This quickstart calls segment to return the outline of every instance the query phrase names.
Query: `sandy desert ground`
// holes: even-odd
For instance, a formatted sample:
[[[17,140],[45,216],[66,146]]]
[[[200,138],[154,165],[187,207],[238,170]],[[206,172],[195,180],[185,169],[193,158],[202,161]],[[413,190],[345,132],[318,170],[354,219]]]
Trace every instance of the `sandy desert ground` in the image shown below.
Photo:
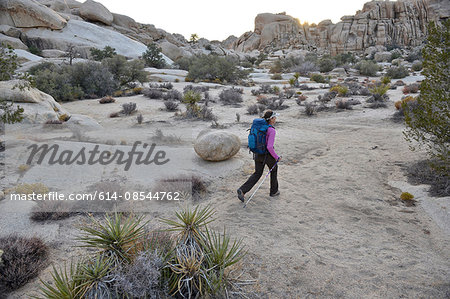
[[[26,156],[25,146],[37,142],[61,142],[73,147],[94,142],[114,147],[129,146],[135,141],[149,141],[159,127],[166,136],[177,135],[181,141],[172,148],[186,149],[193,169],[209,182],[207,196],[194,204],[210,205],[216,209],[216,218],[211,227],[221,230],[224,226],[234,238],[242,238],[248,252],[242,264],[246,279],[254,279],[256,284],[248,287],[249,297],[260,298],[450,298],[450,198],[431,198],[426,192],[427,186],[410,186],[403,169],[411,163],[426,158],[424,151],[411,152],[402,134],[404,124],[392,122],[390,118],[395,111],[393,103],[401,98],[401,88],[387,91],[390,97],[388,108],[374,109],[365,108],[364,100],[352,110],[320,112],[311,117],[306,116],[293,99],[285,101],[291,108],[282,111],[277,123],[276,151],[284,157],[278,170],[281,195],[277,198],[269,197],[269,181],[265,183],[245,210],[234,193],[253,171],[253,161],[246,147],[247,130],[254,116],[246,114],[246,106],[257,101],[250,91],[253,87],[245,87],[243,107],[222,106],[219,102],[210,104],[224,129],[239,136],[242,142],[241,151],[230,160],[215,163],[202,161],[192,149],[192,144],[199,132],[212,126],[210,122],[184,120],[174,117],[174,113],[163,111],[163,100],[151,100],[141,95],[118,98],[115,104],[100,105],[96,99],[66,103],[62,106],[72,114],[88,116],[100,124],[81,127],[76,139],[71,137],[76,126],[59,129],[47,129],[37,126],[25,130],[12,126],[7,135],[7,149],[17,158]],[[93,166],[81,174],[73,172],[67,167],[42,168],[33,166],[24,172],[17,171],[17,165],[6,169],[5,186],[10,187],[19,183],[41,181],[52,190],[64,192],[86,191],[97,182],[117,178],[126,191],[150,186],[145,168],[128,173],[106,166]],[[3,234],[14,232],[19,234],[40,236],[52,246],[51,262],[60,264],[79,254],[81,250],[73,247],[78,231],[75,227],[86,220],[82,214],[60,221],[37,223],[29,221],[29,213],[35,202],[13,203],[7,199],[0,201],[0,224]],[[193,203],[187,202],[157,204],[153,202],[148,205],[150,223],[155,227],[160,226],[158,218],[173,218],[176,210]],[[136,124],[136,116],[109,118],[109,113],[120,109],[120,103],[134,101],[145,119],[142,125]],[[35,280],[9,297],[24,298],[36,293],[39,281]],[[405,205],[398,197],[405,191],[412,193],[417,201],[413,206]],[[303,92],[312,99],[327,90],[319,89]],[[223,87],[212,87],[209,93],[214,99]],[[41,275],[41,279],[49,279],[50,267]],[[187,83],[173,83],[180,91]],[[236,112],[241,114],[240,122],[236,122]]]

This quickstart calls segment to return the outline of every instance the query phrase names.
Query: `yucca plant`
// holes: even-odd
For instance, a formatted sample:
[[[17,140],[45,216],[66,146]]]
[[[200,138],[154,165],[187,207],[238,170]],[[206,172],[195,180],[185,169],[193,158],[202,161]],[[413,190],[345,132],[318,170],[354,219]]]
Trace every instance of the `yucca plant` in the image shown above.
[[[82,298],[83,286],[82,287],[83,281],[81,274],[81,264],[77,263],[71,262],[69,268],[65,264],[63,269],[61,266],[58,271],[53,265],[53,271],[51,275],[54,283],[53,285],[42,280],[40,282],[44,285],[40,287],[41,293],[43,297],[35,297],[35,298],[58,299],[77,299]]]
[[[93,259],[87,259],[82,263],[80,263],[80,269],[79,273],[75,275],[75,278],[81,281],[80,287],[81,289],[81,296],[86,299],[109,298],[113,298],[114,291],[112,291],[111,284],[113,280],[111,276],[111,273],[114,268],[113,261],[109,258],[104,256],[98,255]]]
[[[98,249],[100,254],[110,257],[117,264],[123,261],[130,262],[135,254],[136,252],[135,247],[142,242],[142,239],[145,234],[144,226],[145,226],[147,222],[143,222],[143,216],[135,217],[131,215],[126,218],[120,213],[114,213],[114,216],[105,215],[103,223],[91,216],[92,227],[83,227],[79,228],[85,233],[77,239],[85,244],[80,247],[94,248]]]
[[[172,227],[166,231],[178,231],[180,243],[186,244],[197,243],[201,242],[205,237],[204,232],[206,225],[215,220],[211,217],[216,213],[212,208],[208,206],[200,209],[200,206],[198,206],[193,210],[190,208],[186,208],[185,210],[176,213],[176,217],[178,218],[179,222],[174,220],[166,219],[160,220]]]
[[[176,249],[176,254],[173,262],[169,262],[168,268],[171,270],[169,276],[168,283],[169,281],[169,292],[174,296],[178,294],[185,298],[196,298],[197,296],[209,293],[209,287],[210,283],[208,280],[208,272],[212,270],[205,268],[204,261],[205,257],[203,252],[199,245],[195,243],[189,244],[179,244]]]

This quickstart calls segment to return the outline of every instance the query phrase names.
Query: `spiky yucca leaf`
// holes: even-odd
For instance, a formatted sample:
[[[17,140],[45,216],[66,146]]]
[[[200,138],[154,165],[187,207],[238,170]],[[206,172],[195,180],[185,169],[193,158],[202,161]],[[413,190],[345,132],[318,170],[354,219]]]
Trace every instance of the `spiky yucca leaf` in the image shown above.
[[[179,222],[173,220],[165,219],[161,219],[162,222],[167,224],[172,227],[167,231],[178,231],[181,243],[188,244],[194,242],[200,243],[204,238],[204,230],[207,224],[208,224],[215,220],[211,218],[216,212],[209,206],[200,209],[200,206],[197,206],[194,210],[187,208],[181,211],[176,213],[176,217],[178,218]]]
[[[134,253],[134,247],[141,242],[141,240],[145,233],[144,227],[147,222],[143,223],[143,216],[138,217],[130,216],[125,219],[121,213],[114,213],[113,218],[109,215],[105,215],[104,224],[91,216],[92,227],[83,227],[79,228],[85,233],[77,239],[81,241],[85,244],[80,247],[94,248],[99,249],[100,253],[110,257],[117,263],[126,260],[127,262],[131,261]]]
[[[238,262],[242,259],[245,254],[242,244],[242,239],[238,240],[235,240],[230,244],[231,239],[226,233],[225,228],[223,234],[218,233],[214,231],[211,231],[206,228],[205,240],[202,244],[202,246],[207,253],[207,259],[210,267],[219,268],[223,270],[228,267]]]
[[[54,283],[54,285],[41,280],[42,286],[40,287],[41,293],[43,297],[37,297],[35,298],[58,299],[77,299],[82,298],[82,292],[83,290],[82,285],[83,281],[81,280],[79,275],[81,272],[80,262],[75,264],[71,261],[69,268],[65,264],[63,269],[61,266],[58,271],[53,265],[53,271],[51,275]]]
[[[87,299],[92,298],[113,298],[113,292],[110,286],[112,279],[110,274],[114,266],[113,261],[109,258],[101,255],[97,255],[94,259],[86,259],[84,262],[80,264],[80,273],[76,275],[77,280],[82,281],[80,285],[82,289],[81,293],[82,297]]]

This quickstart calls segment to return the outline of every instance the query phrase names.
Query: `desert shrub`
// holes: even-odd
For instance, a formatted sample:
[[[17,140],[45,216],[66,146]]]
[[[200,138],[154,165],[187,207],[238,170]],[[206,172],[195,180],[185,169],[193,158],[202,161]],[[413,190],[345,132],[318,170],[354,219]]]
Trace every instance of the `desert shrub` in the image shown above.
[[[446,173],[437,171],[437,169],[441,169],[446,166],[442,164],[445,163],[441,160],[433,159],[435,160],[429,160],[419,161],[413,164],[408,166],[406,170],[406,174],[408,178],[408,183],[415,185],[423,184],[430,185],[429,192],[431,196],[436,197],[446,197],[450,196],[450,182]]]
[[[348,92],[348,87],[343,85],[336,85],[330,88],[330,92],[337,92],[338,95],[342,97],[346,96]]]
[[[191,90],[189,90],[185,92],[183,98],[183,102],[188,105],[193,105],[197,103],[201,100],[201,94],[198,92]]]
[[[146,65],[150,67],[161,68],[165,67],[166,63],[161,53],[161,49],[158,45],[154,43],[151,43],[147,45],[147,51],[143,53],[142,57],[145,62]]]
[[[188,71],[192,61],[189,57],[180,57],[174,61],[174,65],[179,69],[185,70]]]
[[[130,115],[137,111],[137,107],[136,103],[132,102],[128,102],[130,103],[124,103],[122,104],[122,108],[121,113],[125,114],[126,115]]]
[[[37,222],[50,221],[54,221],[64,219],[71,217],[75,213],[71,212],[70,203],[62,202],[55,202],[43,201],[38,203],[32,210],[30,215],[30,219]]]
[[[5,237],[0,238],[0,246],[2,253],[0,257],[1,258],[0,269],[0,294],[5,295],[21,287],[34,278],[38,276],[41,271],[46,268],[49,253],[49,249],[42,240],[36,237],[29,238],[21,237],[14,235],[10,235]]]
[[[208,80],[212,82],[236,83],[239,80],[247,78],[248,72],[238,68],[238,63],[233,59],[229,57],[222,57],[214,55],[200,55],[198,56],[193,56],[191,64],[190,63],[187,79],[191,81],[198,80]]]
[[[402,192],[401,196],[400,194],[400,199],[405,201],[409,200],[411,200],[415,197],[413,195],[408,192]]]
[[[144,251],[139,253],[135,259],[131,264],[127,264],[120,266],[113,276],[114,284],[118,291],[125,296],[132,298],[158,298],[162,295],[160,283],[161,275],[161,271],[164,265],[164,261],[158,253],[157,251]]]
[[[314,104],[310,103],[307,103],[305,106],[305,113],[307,116],[311,116],[315,114],[315,108]]]
[[[17,55],[15,54],[14,49],[10,46],[5,46],[4,44],[0,44],[0,81],[5,81],[13,79],[16,71],[19,66],[18,59]]]
[[[167,83],[163,83],[159,85],[159,88],[165,89],[172,90],[173,86],[173,84],[169,82],[165,82]]]
[[[398,66],[400,67],[391,67],[387,70],[386,75],[394,79],[400,79],[405,77],[409,75],[409,74],[408,70],[404,67],[402,66]]]
[[[219,99],[223,104],[227,105],[231,105],[240,103],[243,101],[242,94],[238,91],[235,89],[224,89],[219,95]]]
[[[177,90],[173,89],[169,91],[163,95],[163,99],[166,100],[170,100],[181,101],[183,97],[182,93]]]
[[[91,48],[90,51],[92,58],[97,61],[100,61],[106,58],[111,58],[117,54],[115,51],[115,49],[109,46],[105,46],[103,50],[102,50],[95,48]]]
[[[282,75],[280,73],[276,73],[272,75],[271,78],[273,80],[282,80]]]
[[[409,52],[406,58],[407,61],[412,63],[413,62],[418,60],[422,60],[422,53],[421,49],[417,48],[412,51]]]
[[[423,65],[421,61],[416,61],[418,62],[414,62],[412,65],[412,68],[411,69],[416,72],[419,71],[421,71],[423,67]]]
[[[328,72],[335,68],[336,65],[334,60],[330,57],[327,55],[318,60],[318,62],[319,68],[322,73]]]
[[[450,172],[449,149],[450,132],[448,129],[450,126],[449,108],[450,80],[448,71],[450,68],[450,37],[448,33],[450,30],[450,20],[446,19],[440,26],[434,23],[430,23],[428,30],[429,34],[427,40],[428,41],[423,51],[423,69],[422,73],[425,77],[420,86],[420,97],[418,97],[416,106],[410,107],[405,105],[405,120],[407,128],[405,135],[408,141],[416,141],[421,146],[425,146],[431,159],[441,162],[435,165],[435,169],[448,177]]]
[[[274,97],[269,99],[269,103],[267,106],[268,109],[275,110],[283,110],[289,108],[289,106],[285,105],[284,104],[285,99],[281,98],[278,98]]]
[[[102,97],[109,94],[112,94],[118,85],[113,76],[106,66],[95,62],[89,62],[70,65],[38,68],[34,76],[37,88],[53,96],[56,100],[67,101],[78,99],[85,97]]]
[[[212,112],[212,110],[205,105],[202,107],[197,104],[201,99],[201,94],[192,90],[189,90],[184,93],[183,101],[186,105],[186,112],[182,115],[186,118],[192,118],[204,120],[215,120],[218,118]]]
[[[120,55],[116,55],[110,58],[105,58],[102,62],[106,67],[113,75],[115,81],[121,86],[125,86],[137,81],[142,83],[148,81],[147,72],[143,70],[145,66],[143,60],[134,60],[128,61],[124,56]]]
[[[276,73],[280,73],[284,70],[283,69],[282,63],[280,59],[279,59],[275,61],[274,61],[271,66],[269,70],[269,72],[274,74]]]
[[[319,83],[327,83],[327,81],[324,76],[320,74],[314,73],[315,74],[311,74],[310,79],[312,81]]]
[[[108,96],[101,98],[99,101],[100,104],[104,104],[113,103],[115,102],[115,99],[111,96]]]
[[[141,114],[137,115],[136,119],[138,124],[142,124],[143,120],[143,116],[144,115]]]
[[[180,176],[164,178],[157,182],[156,190],[173,191],[188,193],[188,197],[194,200],[199,200],[205,197],[208,191],[208,185],[206,181],[201,177],[197,175],[180,175]]]
[[[203,120],[215,121],[217,120],[217,116],[213,113],[212,109],[207,107],[206,105],[203,105],[198,113],[198,117],[196,118],[199,118]]]
[[[321,100],[325,102],[330,101],[337,96],[337,92],[335,91],[329,91],[331,92],[326,92],[321,99]]]
[[[406,84],[402,90],[403,94],[416,93],[418,93],[419,89],[419,84],[415,83],[407,85]]]
[[[389,89],[389,85],[379,84],[370,89],[370,92],[374,95],[380,97],[384,96]]]
[[[395,50],[391,52],[391,54],[390,61],[400,58],[402,58],[402,54],[401,53],[399,50]]]
[[[349,52],[345,53],[341,53],[333,57],[337,66],[343,66],[347,64],[350,64],[355,63],[356,59],[353,53]]]
[[[188,91],[194,91],[198,93],[205,92],[209,90],[209,87],[207,86],[195,86],[191,84],[188,85],[187,85],[183,88],[183,92],[186,93]]]
[[[143,94],[147,97],[151,99],[159,99],[163,98],[164,94],[162,90],[151,88],[147,88],[149,89],[144,89]]]
[[[63,121],[61,122],[65,122],[69,120],[70,118],[70,116],[66,114],[62,114],[58,116],[58,120]]]
[[[363,75],[368,76],[372,76],[370,77],[376,76],[377,70],[378,72],[380,68],[379,68],[378,64],[370,60],[362,60],[356,64],[356,69],[359,70],[360,74]],[[391,77],[393,76],[387,75]]]
[[[293,69],[294,72],[297,72],[302,75],[307,76],[311,73],[313,73],[319,71],[319,67],[314,63],[310,61],[306,61],[295,67]]]
[[[353,109],[350,102],[344,99],[340,99],[335,102],[336,108],[341,109],[346,109],[350,110]]]
[[[285,89],[285,95],[287,99],[288,99],[292,98],[295,94],[295,90],[291,89]]]
[[[171,111],[171,112],[179,110],[178,109],[178,103],[171,100],[168,100],[164,102],[164,104],[166,108],[167,111]]]
[[[253,104],[247,107],[247,114],[252,115],[260,115],[264,110],[266,106],[261,104]]]

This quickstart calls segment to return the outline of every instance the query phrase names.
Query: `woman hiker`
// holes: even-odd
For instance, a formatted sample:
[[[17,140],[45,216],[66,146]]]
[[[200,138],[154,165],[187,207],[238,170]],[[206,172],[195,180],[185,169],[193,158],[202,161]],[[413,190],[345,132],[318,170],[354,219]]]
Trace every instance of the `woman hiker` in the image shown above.
[[[274,150],[274,143],[276,132],[275,128],[273,127],[276,121],[278,114],[270,110],[267,110],[262,118],[271,126],[267,129],[266,138],[266,144],[267,150],[265,154],[254,154],[255,166],[255,171],[245,183],[237,190],[238,197],[243,203],[245,199],[244,195],[251,190],[254,185],[258,182],[263,173],[264,167],[266,164],[271,170],[273,166],[274,167],[270,174],[270,196],[273,197],[280,195],[278,188],[277,173],[277,165],[275,165],[276,162],[281,160],[281,157],[276,154]]]

